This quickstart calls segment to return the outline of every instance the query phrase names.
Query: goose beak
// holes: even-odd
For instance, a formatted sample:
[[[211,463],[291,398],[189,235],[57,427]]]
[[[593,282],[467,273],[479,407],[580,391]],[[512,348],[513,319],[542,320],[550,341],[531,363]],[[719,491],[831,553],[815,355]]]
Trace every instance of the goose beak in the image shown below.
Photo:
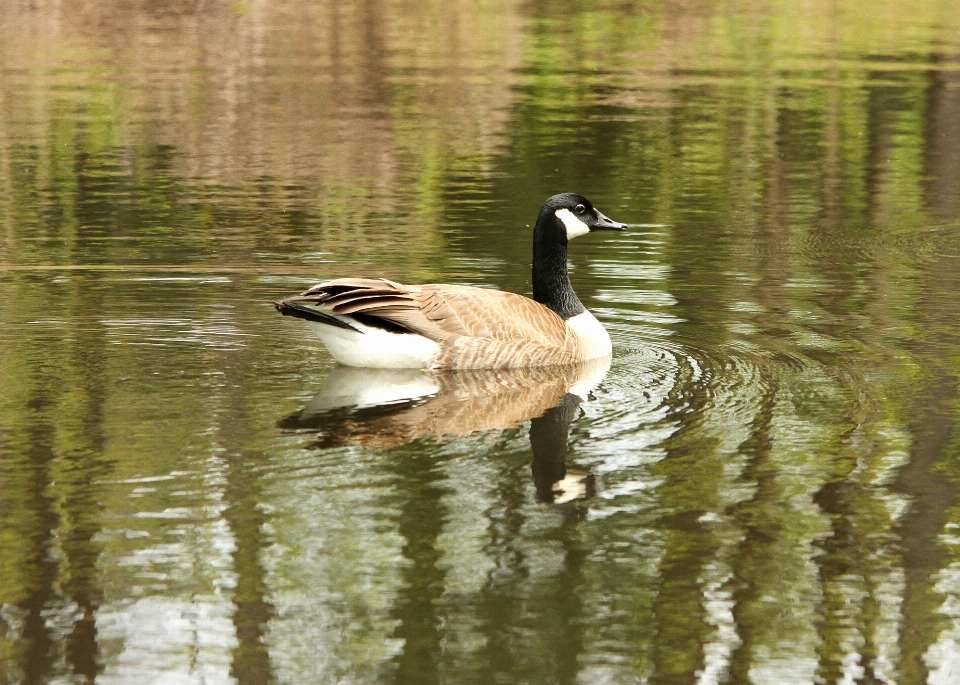
[[[591,230],[612,230],[623,231],[629,228],[627,224],[620,223],[613,221],[597,210],[596,211],[598,219],[596,223],[591,228]]]

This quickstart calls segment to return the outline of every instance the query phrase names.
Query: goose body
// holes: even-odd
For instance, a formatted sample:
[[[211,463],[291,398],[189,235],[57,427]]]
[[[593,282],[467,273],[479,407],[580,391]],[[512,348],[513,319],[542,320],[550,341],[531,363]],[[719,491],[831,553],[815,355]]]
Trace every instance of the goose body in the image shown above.
[[[384,368],[426,368],[434,370],[535,367],[577,363],[608,356],[612,349],[609,336],[598,320],[584,307],[572,289],[567,272],[567,246],[570,239],[597,230],[624,230],[627,226],[609,220],[580,195],[568,193],[551,197],[542,205],[534,231],[533,275],[534,299],[508,292],[468,286],[441,284],[405,285],[384,279],[344,278],[321,282],[299,295],[275,303],[280,313],[307,320],[335,359],[346,366]]]

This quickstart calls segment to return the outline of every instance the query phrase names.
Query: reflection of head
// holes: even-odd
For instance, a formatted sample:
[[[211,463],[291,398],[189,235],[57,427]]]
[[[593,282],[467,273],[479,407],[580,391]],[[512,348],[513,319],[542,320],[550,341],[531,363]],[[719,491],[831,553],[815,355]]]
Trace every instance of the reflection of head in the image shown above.
[[[532,420],[530,430],[530,440],[533,453],[532,470],[538,502],[562,503],[591,496],[595,491],[595,484],[593,476],[589,474],[575,474],[567,472],[565,461],[570,422],[577,416],[581,398],[576,395],[568,393],[562,399],[560,404],[550,409],[541,416]]]

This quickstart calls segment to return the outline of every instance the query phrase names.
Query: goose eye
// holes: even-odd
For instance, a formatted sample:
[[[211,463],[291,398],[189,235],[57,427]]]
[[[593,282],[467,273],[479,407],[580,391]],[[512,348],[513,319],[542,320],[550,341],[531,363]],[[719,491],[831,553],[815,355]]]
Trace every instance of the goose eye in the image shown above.
[[[577,204],[575,208],[575,212],[578,214],[583,214],[585,211],[585,206],[582,204]]]

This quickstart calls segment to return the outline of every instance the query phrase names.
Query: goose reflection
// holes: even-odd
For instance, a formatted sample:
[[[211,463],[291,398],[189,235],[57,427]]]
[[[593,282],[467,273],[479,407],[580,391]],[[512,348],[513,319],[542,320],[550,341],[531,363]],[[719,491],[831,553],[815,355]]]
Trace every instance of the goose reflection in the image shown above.
[[[345,445],[355,445],[386,450],[424,438],[442,440],[453,439],[480,431],[515,428],[531,420],[529,436],[533,453],[532,472],[538,501],[559,504],[593,496],[597,488],[596,478],[588,472],[568,470],[565,463],[569,428],[587,394],[603,380],[610,366],[610,357],[575,365],[503,370],[476,370],[435,374],[422,369],[377,369],[337,366],[330,372],[319,392],[304,409],[281,420],[278,427],[289,429],[312,429],[318,431],[317,447],[330,448]]]

